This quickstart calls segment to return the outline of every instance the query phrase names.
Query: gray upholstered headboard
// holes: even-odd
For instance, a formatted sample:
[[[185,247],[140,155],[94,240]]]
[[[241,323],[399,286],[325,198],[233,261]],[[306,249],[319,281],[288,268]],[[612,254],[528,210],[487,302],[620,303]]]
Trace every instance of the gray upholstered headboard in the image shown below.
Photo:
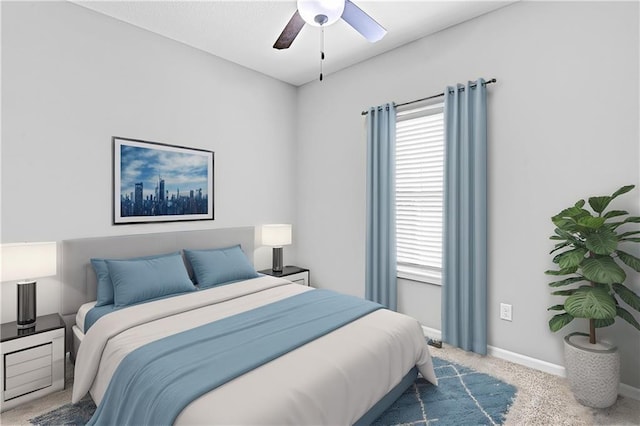
[[[217,248],[240,244],[249,259],[253,263],[255,232],[253,227],[242,227],[240,228],[226,228],[203,230],[142,234],[68,240],[62,241],[61,246],[60,266],[62,283],[61,288],[61,313],[67,325],[67,349],[72,338],[70,327],[75,323],[75,315],[81,305],[87,302],[96,300],[96,277],[90,263],[90,258],[127,258],[180,251],[182,249],[198,249]]]

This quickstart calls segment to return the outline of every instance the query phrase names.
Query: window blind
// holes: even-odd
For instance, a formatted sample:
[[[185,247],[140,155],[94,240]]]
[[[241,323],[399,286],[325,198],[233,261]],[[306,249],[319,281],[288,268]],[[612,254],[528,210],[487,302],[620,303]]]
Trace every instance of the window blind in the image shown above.
[[[441,285],[442,247],[443,185],[444,157],[444,127],[443,104],[439,104],[399,113],[396,127],[396,221],[398,276]]]

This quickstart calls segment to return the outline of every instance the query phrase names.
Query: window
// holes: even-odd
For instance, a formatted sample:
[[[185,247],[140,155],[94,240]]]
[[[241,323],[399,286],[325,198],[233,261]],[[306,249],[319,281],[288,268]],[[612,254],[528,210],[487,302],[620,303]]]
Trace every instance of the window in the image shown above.
[[[443,104],[439,103],[398,112],[396,128],[396,220],[398,277],[441,285],[442,249],[443,185],[444,155],[444,121]]]

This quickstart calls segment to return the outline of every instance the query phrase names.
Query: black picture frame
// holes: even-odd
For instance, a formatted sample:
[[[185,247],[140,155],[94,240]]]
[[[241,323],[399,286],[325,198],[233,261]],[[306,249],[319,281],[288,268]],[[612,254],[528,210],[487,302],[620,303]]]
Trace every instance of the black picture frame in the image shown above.
[[[214,220],[214,152],[206,150],[113,136],[112,140],[113,148],[113,225],[128,224],[205,220]]]

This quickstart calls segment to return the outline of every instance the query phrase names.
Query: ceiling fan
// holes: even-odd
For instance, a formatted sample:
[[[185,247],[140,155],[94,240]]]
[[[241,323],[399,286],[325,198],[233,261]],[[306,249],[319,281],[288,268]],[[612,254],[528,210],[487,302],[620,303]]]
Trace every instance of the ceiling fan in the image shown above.
[[[334,23],[341,18],[346,22],[370,42],[376,42],[383,38],[387,31],[371,17],[349,0],[297,0],[297,9],[285,27],[273,46],[276,49],[288,49],[306,23],[314,26],[323,28]]]

